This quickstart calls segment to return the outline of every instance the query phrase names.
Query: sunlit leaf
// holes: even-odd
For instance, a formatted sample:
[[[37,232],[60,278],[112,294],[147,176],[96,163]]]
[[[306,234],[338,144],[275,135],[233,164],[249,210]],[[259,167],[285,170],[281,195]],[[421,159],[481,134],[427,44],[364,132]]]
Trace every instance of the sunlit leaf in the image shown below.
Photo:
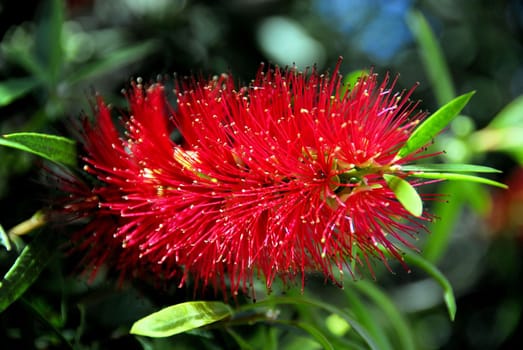
[[[18,299],[34,282],[49,261],[52,255],[56,250],[56,235],[52,235],[41,232],[23,249],[13,265],[8,271],[0,282],[0,313],[12,303]]]
[[[492,119],[487,128],[513,128],[517,126],[523,127],[523,94],[512,101],[508,104]]]
[[[489,167],[480,165],[466,164],[425,164],[405,165],[401,166],[401,170],[405,171],[422,172],[466,172],[489,173],[501,173],[501,171],[494,168]]]
[[[456,98],[444,105],[418,126],[408,139],[403,147],[398,152],[397,157],[402,158],[418,150],[427,144],[445,128],[462,110],[475,92],[473,91]]]
[[[473,175],[466,174],[446,173],[432,172],[434,173],[415,173],[409,174],[409,176],[421,178],[436,179],[446,180],[467,181],[486,184],[489,185],[506,189],[508,186],[502,183],[489,179]]]
[[[397,176],[389,174],[384,174],[383,177],[387,183],[389,187],[394,193],[399,202],[403,205],[405,209],[413,215],[417,217],[421,216],[423,212],[423,203],[418,193],[414,187],[407,181]]]
[[[339,315],[335,314],[331,314],[325,319],[325,323],[328,330],[335,335],[340,337],[346,334],[350,329],[350,324],[349,324],[342,318]]]
[[[74,141],[63,137],[52,135],[36,133],[14,133],[10,134],[7,134],[0,137],[0,145],[18,149],[21,150],[32,153],[55,162],[66,165],[75,166],[77,161],[76,146]]]
[[[135,322],[131,328],[130,333],[152,337],[165,337],[181,333],[210,324],[223,319],[232,315],[232,310],[228,305],[221,302],[211,301],[192,301],[170,306],[147,316]]]
[[[22,97],[28,93],[34,88],[38,85],[38,81],[34,79],[30,78],[18,78],[14,79],[11,79],[0,82],[0,107],[5,106],[9,104],[15,100]]]
[[[421,12],[417,11],[410,11],[406,17],[407,23],[419,47],[419,52],[426,72],[429,78],[438,102],[441,105],[448,102],[455,97],[455,92],[448,66],[438,41],[427,21]]]
[[[428,261],[418,254],[411,252],[405,251],[404,254],[406,262],[410,265],[414,265],[422,269],[436,281],[443,289],[443,297],[448,310],[449,316],[452,321],[454,320],[457,308],[454,294],[453,289],[450,283],[444,275],[439,271],[435,265]]]

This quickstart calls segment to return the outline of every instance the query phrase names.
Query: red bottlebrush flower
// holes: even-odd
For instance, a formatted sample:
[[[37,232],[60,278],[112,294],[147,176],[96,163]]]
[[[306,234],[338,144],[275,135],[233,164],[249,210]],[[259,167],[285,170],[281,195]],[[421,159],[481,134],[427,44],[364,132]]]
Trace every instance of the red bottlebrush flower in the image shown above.
[[[124,273],[145,272],[167,279],[176,277],[183,285],[190,276],[200,285],[235,293],[250,288],[254,276],[264,278],[269,289],[277,276],[287,280],[314,271],[320,271],[336,283],[338,273],[354,261],[364,265],[370,255],[386,260],[380,245],[400,259],[398,244],[412,247],[408,240],[422,225],[397,199],[382,177],[387,173],[403,174],[400,166],[420,155],[397,158],[397,153],[425,114],[414,111],[418,105],[408,100],[413,90],[393,93],[395,82],[386,77],[381,84],[374,73],[362,78],[349,93],[342,95],[338,64],[332,75],[321,75],[314,69],[304,73],[291,69],[261,69],[250,86],[236,88],[232,78],[224,75],[206,82],[193,79],[176,83],[177,105],[175,109],[168,105],[162,83],[145,88],[140,84],[133,85],[127,96],[130,106],[130,115],[121,117],[124,133],[119,133],[104,102],[98,99],[95,122],[85,122],[83,136],[85,171],[97,180],[89,188],[72,179],[64,189],[72,193],[66,210],[80,217],[90,217],[90,223],[73,237],[91,265],[109,264]],[[184,141],[177,145],[170,137],[175,127]]]

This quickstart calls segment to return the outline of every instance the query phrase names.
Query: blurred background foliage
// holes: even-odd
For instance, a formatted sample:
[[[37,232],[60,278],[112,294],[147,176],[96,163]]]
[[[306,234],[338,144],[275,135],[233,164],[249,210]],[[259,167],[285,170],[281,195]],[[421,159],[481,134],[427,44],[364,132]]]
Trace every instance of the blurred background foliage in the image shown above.
[[[31,131],[70,135],[70,120],[91,109],[88,101],[96,91],[116,106],[126,106],[121,91],[135,77],[150,81],[192,74],[208,77],[223,72],[232,72],[237,80],[248,84],[262,61],[281,66],[296,64],[301,70],[314,64],[321,70],[332,69],[339,56],[343,56],[342,72],[373,68],[379,75],[400,73],[399,87],[408,88],[420,82],[414,96],[422,101],[421,108],[433,111],[457,95],[476,89],[476,94],[464,111],[436,141],[436,146],[446,151],[439,161],[484,164],[504,171],[494,179],[508,183],[510,190],[499,190],[469,183],[444,183],[425,190],[447,194],[444,201],[435,203],[431,211],[440,218],[430,229],[431,234],[420,234],[418,245],[426,259],[436,264],[453,285],[459,308],[454,322],[449,320],[438,285],[418,269],[409,274],[394,264],[395,275],[376,265],[376,281],[347,282],[343,291],[311,276],[305,291],[310,298],[331,302],[347,310],[385,349],[513,349],[520,341],[523,305],[523,88],[523,2],[519,0],[417,0],[231,0],[227,1],[153,0],[27,0],[23,4],[5,0],[0,3],[0,133]],[[0,347],[52,349],[65,348],[70,344],[79,349],[103,349],[126,345],[131,349],[251,348],[256,349],[317,349],[321,347],[300,324],[309,322],[332,336],[335,348],[365,348],[360,340],[349,341],[351,329],[333,313],[301,305],[290,308],[281,305],[267,310],[289,316],[294,325],[269,321],[279,317],[272,314],[249,326],[189,333],[159,340],[129,336],[128,331],[131,323],[160,307],[191,299],[190,290],[155,290],[148,286],[126,285],[116,290],[112,276],[102,274],[91,285],[71,274],[69,257],[56,254],[31,290],[0,315]],[[42,185],[41,162],[30,154],[0,147],[0,224],[7,229],[28,218],[43,205],[47,188]],[[17,253],[0,248],[0,267],[3,274],[11,266]]]

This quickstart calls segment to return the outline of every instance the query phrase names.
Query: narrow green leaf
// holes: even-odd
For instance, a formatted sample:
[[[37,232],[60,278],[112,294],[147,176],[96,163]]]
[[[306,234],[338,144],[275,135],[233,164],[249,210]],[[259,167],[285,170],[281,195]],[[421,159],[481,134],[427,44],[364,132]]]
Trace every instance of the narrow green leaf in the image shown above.
[[[14,78],[16,79],[11,79],[0,82],[0,107],[5,106],[9,104],[15,100],[22,97],[28,93],[34,88],[38,85],[38,81],[32,78]]]
[[[434,172],[432,173],[415,173],[409,174],[409,176],[421,178],[435,179],[450,180],[463,181],[467,181],[486,184],[489,185],[506,189],[509,187],[502,183],[489,179],[477,176],[467,174],[445,173],[438,173]]]
[[[373,301],[385,315],[388,320],[390,325],[397,333],[400,346],[400,349],[405,350],[415,350],[415,338],[410,326],[404,316],[399,310],[389,296],[377,287],[376,284],[364,280],[354,281],[350,286],[356,289]]]
[[[389,187],[394,193],[399,202],[403,205],[405,209],[413,215],[417,217],[421,216],[423,212],[423,203],[418,193],[414,187],[407,181],[401,178],[394,175],[388,174],[384,174],[383,177],[387,183]]]
[[[7,134],[0,138],[0,145],[1,145],[21,150],[32,153],[55,162],[66,165],[75,166],[77,161],[76,146],[74,141],[63,137],[52,135],[36,133],[14,133],[10,134]]]
[[[375,318],[373,314],[369,310],[369,305],[364,304],[362,298],[358,295],[350,288],[346,288],[345,291],[349,304],[349,308],[358,320],[362,326],[366,329],[376,342],[379,347],[379,349],[383,350],[392,349],[392,346],[386,334],[385,335],[385,330],[381,325],[377,323]]]
[[[348,91],[352,90],[360,78],[366,75],[368,75],[368,70],[367,70],[361,69],[363,70],[356,70],[351,72],[344,77],[343,82],[340,93],[340,97],[343,97],[346,93]]]
[[[51,235],[44,232],[39,232],[34,238],[22,251],[11,268],[0,282],[0,312],[6,309],[9,305],[15,301],[33,284],[50,259],[52,255],[56,250],[56,239],[55,235]]]
[[[64,1],[60,0],[48,0],[41,3],[41,11],[38,22],[38,27],[36,31],[37,37],[35,41],[36,45],[36,57],[40,58],[42,67],[46,70],[46,74],[48,78],[47,83],[54,85],[58,83],[59,76],[63,63],[63,58],[62,35],[64,19]]]
[[[523,127],[523,95],[522,95],[513,100],[502,109],[492,120],[486,128],[513,128],[517,126]]]
[[[130,333],[152,337],[166,337],[204,326],[223,319],[232,315],[232,310],[228,305],[221,302],[209,301],[194,301],[192,302],[187,302],[167,307],[159,311],[149,315],[135,322],[131,328]]]
[[[443,297],[448,310],[450,319],[454,321],[457,308],[454,294],[453,289],[450,283],[444,275],[438,270],[436,266],[431,263],[418,254],[409,251],[405,251],[404,254],[407,264],[416,266],[420,268],[426,272],[430,276],[442,287],[444,292]]]
[[[419,51],[423,65],[432,85],[439,105],[446,103],[456,96],[448,66],[440,46],[432,30],[422,13],[418,11],[410,11],[407,16],[407,24],[414,36],[419,47]]]
[[[501,171],[494,168],[479,165],[467,164],[418,164],[414,165],[407,165],[401,166],[401,170],[405,171],[424,172],[443,172],[441,171],[450,172],[466,172],[489,173],[501,173]]]
[[[475,92],[473,91],[456,98],[446,104],[439,109],[428,118],[420,125],[416,129],[411,135],[402,148],[398,152],[397,157],[402,158],[416,151],[427,144],[445,128],[462,110]]]
[[[36,304],[27,299],[23,296],[21,296],[20,299],[21,304],[31,313],[31,317],[39,321],[43,325],[48,328],[57,339],[59,339],[62,344],[64,349],[69,349],[73,350],[75,349],[71,343],[67,340],[61,330],[57,328],[55,324],[44,314]]]

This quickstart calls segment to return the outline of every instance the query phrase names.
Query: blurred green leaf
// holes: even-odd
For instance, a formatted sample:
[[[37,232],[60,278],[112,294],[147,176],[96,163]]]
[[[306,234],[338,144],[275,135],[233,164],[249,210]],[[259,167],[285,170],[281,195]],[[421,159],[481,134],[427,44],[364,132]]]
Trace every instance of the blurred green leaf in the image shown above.
[[[295,321],[281,320],[275,320],[274,322],[278,324],[282,324],[289,325],[299,328],[303,330],[313,337],[322,347],[322,349],[331,350],[335,350],[328,338],[317,328],[313,324],[306,322]]]
[[[299,295],[297,296],[283,296],[271,297],[253,304],[248,304],[240,306],[240,311],[245,311],[262,307],[269,306],[273,307],[274,305],[285,304],[301,305],[309,307],[311,306],[319,308],[324,310],[331,314],[337,314],[350,324],[351,327],[356,331],[372,350],[380,350],[375,340],[360,323],[345,311],[340,309],[334,305],[322,301],[317,299],[308,298],[303,295]]]
[[[79,68],[65,80],[70,84],[73,84],[83,80],[95,77],[95,76],[107,73],[124,65],[138,60],[144,57],[157,47],[156,41],[150,40],[145,42],[113,51],[106,56],[101,58],[94,62],[89,64],[85,64]]]
[[[376,284],[368,282],[364,280],[360,280],[353,283],[349,286],[355,288],[363,294],[370,298],[380,309],[386,316],[391,327],[395,330],[398,337],[400,348],[403,350],[415,350],[416,348],[414,342],[415,337],[406,319],[399,310],[389,296],[377,287]]]
[[[408,139],[403,147],[398,152],[397,157],[402,158],[418,150],[427,144],[443,130],[462,110],[475,92],[473,91],[457,97],[440,108],[425,120],[422,124],[418,126]]]
[[[339,315],[335,314],[331,314],[325,319],[325,323],[328,330],[335,335],[339,337],[341,337],[345,335],[350,329],[350,324],[349,324],[342,318]]]
[[[250,345],[245,339],[232,329],[229,327],[227,327],[226,330],[229,335],[234,339],[241,350],[255,350],[255,348]]]
[[[41,3],[41,12],[37,24],[38,26],[35,32],[36,36],[36,54],[40,59],[47,73],[47,83],[51,83],[53,86],[58,83],[61,68],[63,67],[63,61],[62,34],[64,18],[64,0],[48,0]]]
[[[142,335],[152,337],[166,337],[184,332],[210,324],[223,319],[232,315],[232,310],[228,305],[221,302],[211,301],[193,301],[191,302],[186,302],[167,307],[159,311],[149,315],[135,322],[130,331],[131,334]]]
[[[415,173],[409,174],[409,176],[421,178],[435,179],[448,180],[467,181],[486,184],[489,185],[506,189],[509,187],[502,183],[489,179],[473,175],[466,174],[446,173],[438,173],[434,172],[432,173]]]
[[[36,133],[13,133],[11,134],[7,134],[0,137],[0,145],[18,149],[35,154],[42,157],[58,163],[71,166],[75,166],[77,161],[76,149],[76,145],[74,141],[63,137],[53,135]]]
[[[0,282],[0,312],[4,311],[7,307],[19,298],[33,283],[38,277],[41,272],[49,261],[51,257],[56,250],[56,235],[52,235],[44,232],[39,232],[33,239],[22,251],[11,268]]]
[[[346,288],[345,291],[349,304],[349,309],[357,318],[360,323],[368,332],[372,336],[380,350],[392,349],[392,346],[385,332],[385,329],[382,324],[376,321],[374,314],[370,312],[369,308],[351,288]]]
[[[38,80],[39,83],[46,83],[47,73],[44,67],[43,68],[31,49],[23,45],[18,45],[18,41],[16,37],[6,39],[5,37],[1,44],[1,48],[5,58],[10,61],[26,70],[31,75],[33,79]],[[32,35],[30,35],[23,33],[32,39]]]
[[[461,183],[453,182],[445,182],[440,184],[436,192],[446,195],[452,195],[451,200],[447,201],[433,201],[432,211],[437,219],[432,221],[430,227],[431,235],[427,240],[422,251],[425,258],[434,263],[438,261],[444,254],[448,246],[453,229],[461,211],[465,199],[460,190]]]
[[[406,262],[410,265],[414,265],[420,268],[426,272],[430,276],[443,288],[443,297],[448,310],[449,316],[452,321],[454,320],[457,308],[454,294],[453,289],[450,283],[444,275],[438,270],[436,266],[424,258],[420,255],[409,251],[404,251],[404,255]]]
[[[445,164],[421,164],[407,165],[401,166],[401,170],[405,171],[422,172],[439,172],[443,171],[450,172],[469,172],[492,173],[501,173],[501,171],[494,168],[489,167],[480,165],[466,164]]]
[[[417,217],[421,216],[423,212],[423,203],[418,193],[414,187],[407,181],[401,178],[394,175],[388,174],[384,174],[383,177],[387,183],[389,187],[394,193],[399,202],[403,205],[405,209],[413,215]]]
[[[38,81],[32,78],[15,78],[0,82],[0,107],[5,106],[9,104],[15,100],[22,97],[27,94],[38,85]]]
[[[469,148],[479,154],[486,152],[490,152],[494,151],[506,153],[515,158],[521,164],[523,164],[523,138],[520,136],[523,135],[523,126],[516,126],[511,127],[495,128],[487,127],[473,133],[468,140]]]
[[[456,94],[453,85],[447,64],[437,39],[434,34],[422,13],[418,11],[410,11],[407,16],[407,23],[416,40],[419,47],[419,52],[427,74],[433,87],[439,105],[442,105],[453,99]]]
[[[487,128],[506,128],[523,127],[523,94],[512,101],[508,104],[492,119]]]

